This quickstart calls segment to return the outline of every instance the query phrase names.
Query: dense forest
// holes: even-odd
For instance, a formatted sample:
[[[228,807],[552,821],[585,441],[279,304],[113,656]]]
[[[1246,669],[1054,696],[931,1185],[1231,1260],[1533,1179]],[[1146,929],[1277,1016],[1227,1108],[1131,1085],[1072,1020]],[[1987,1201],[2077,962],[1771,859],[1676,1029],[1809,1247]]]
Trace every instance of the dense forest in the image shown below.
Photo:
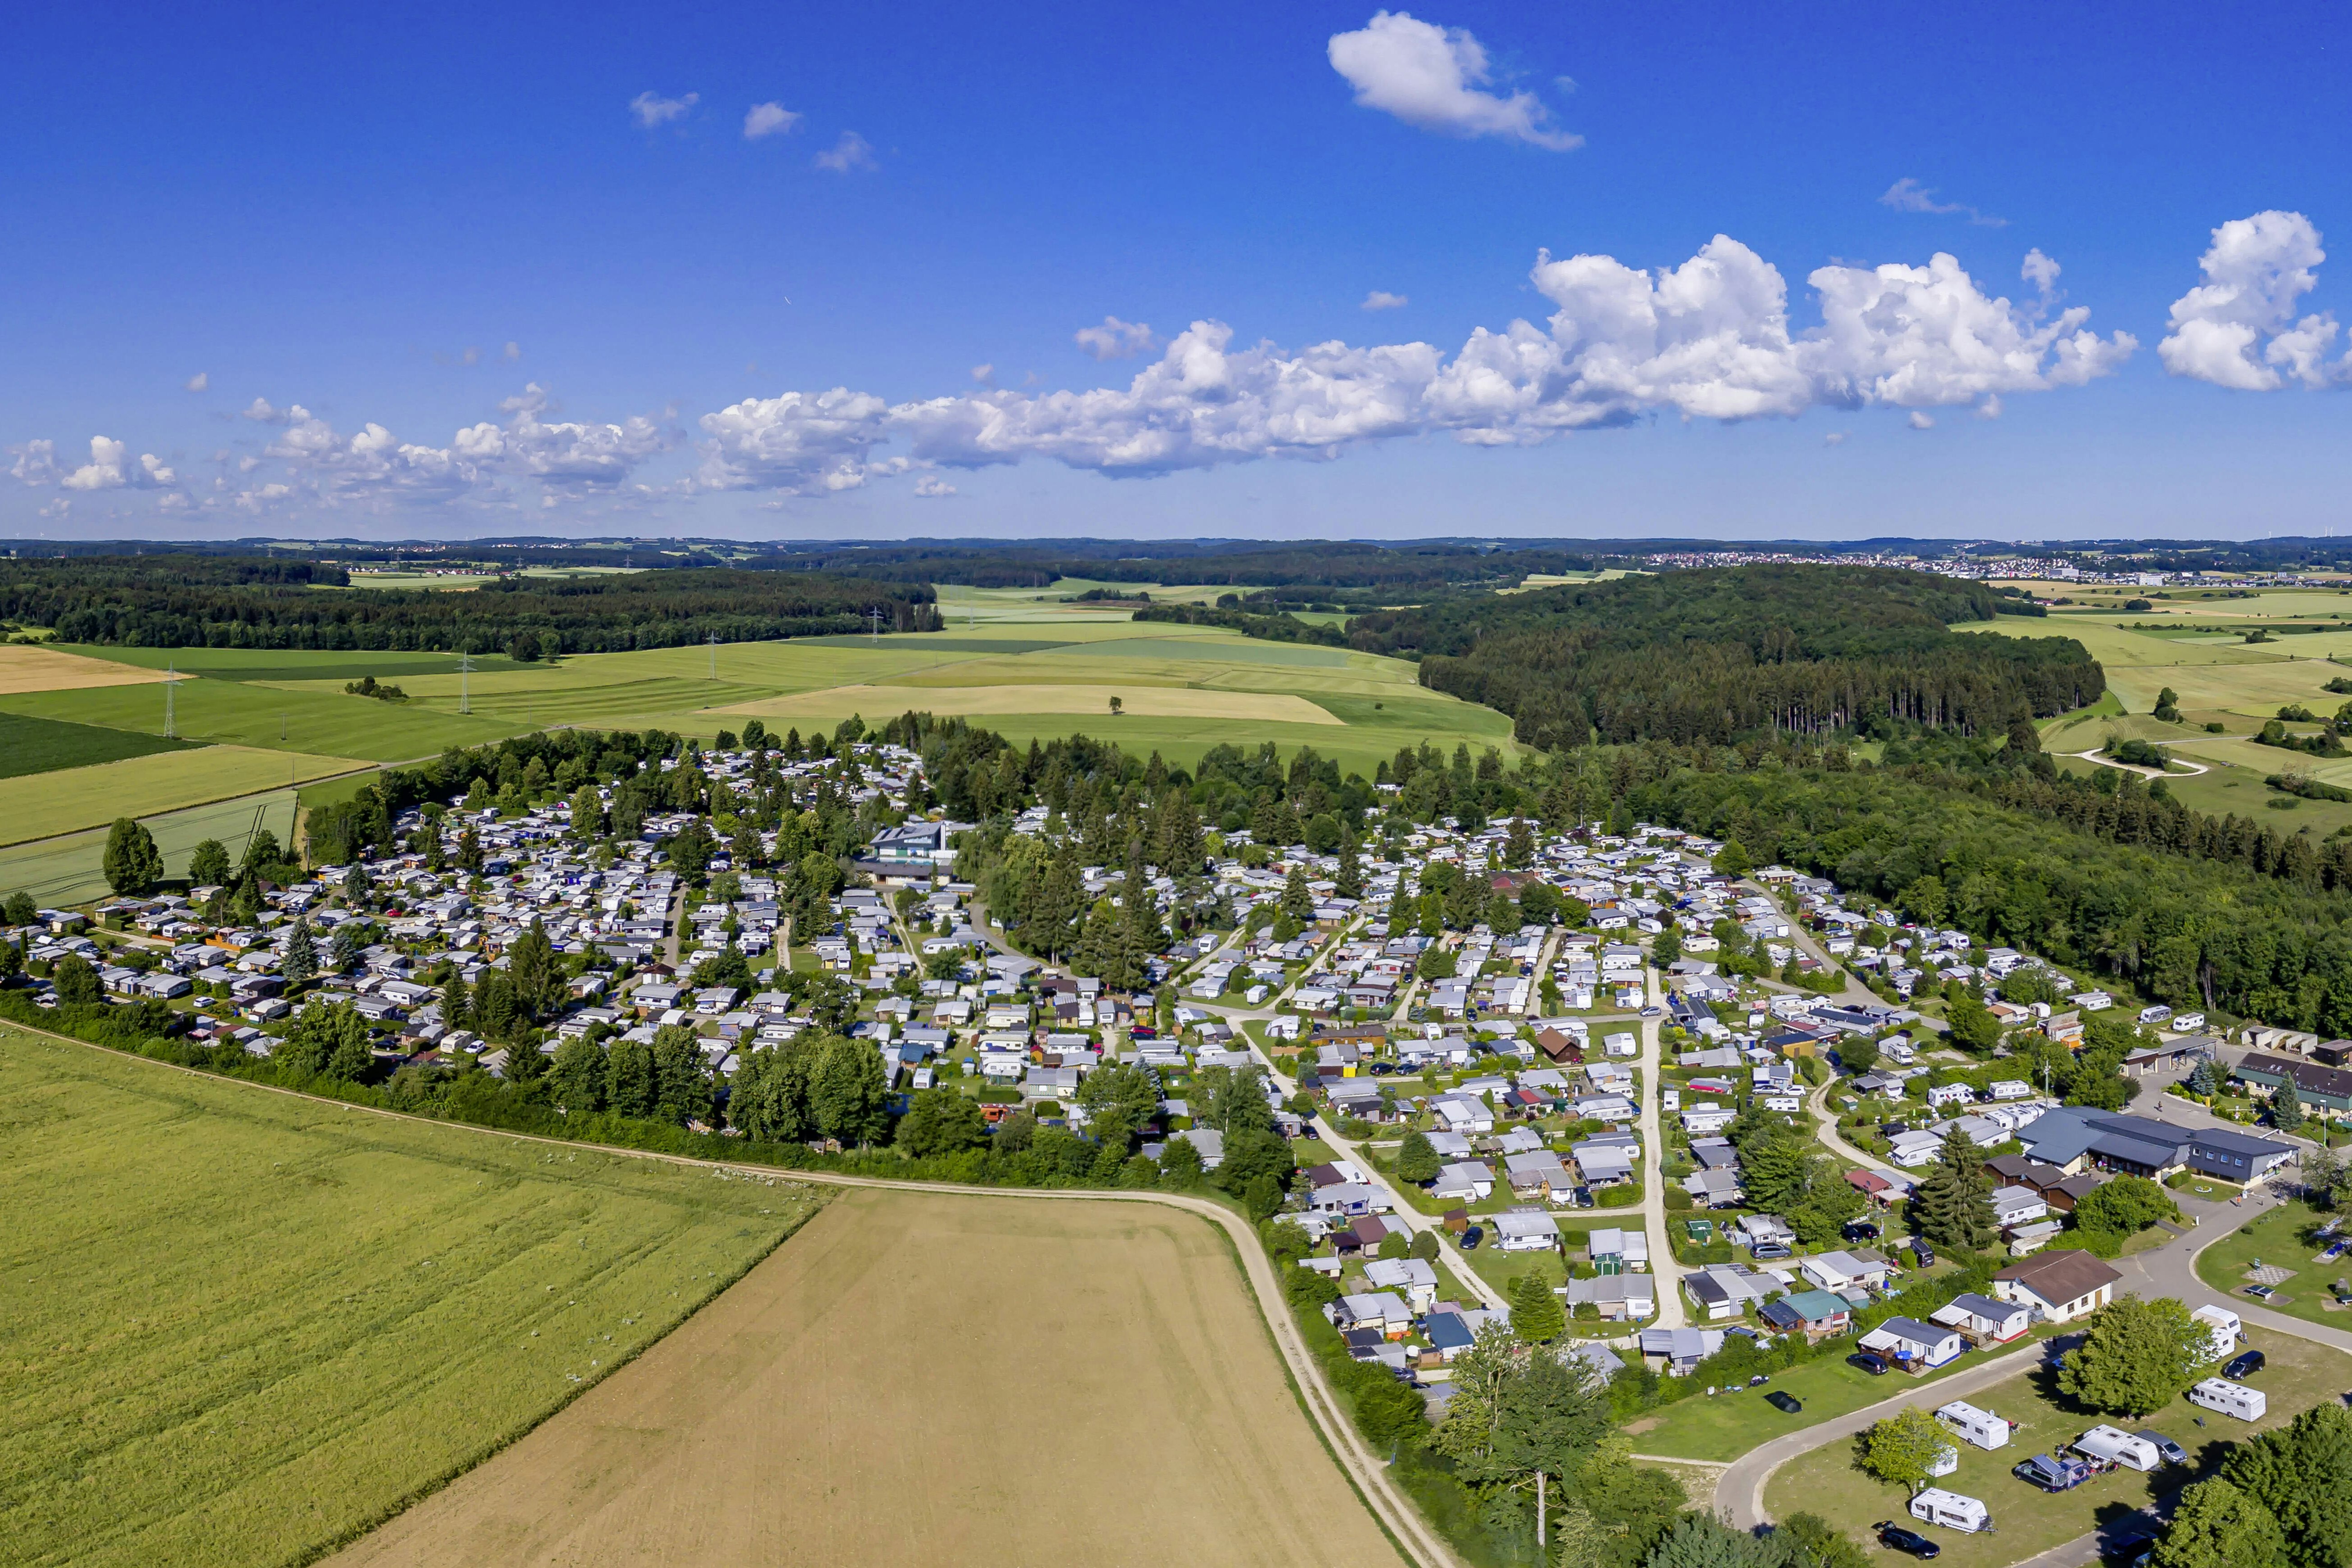
[[[1814,737],[1921,725],[1973,733],[1999,732],[2020,717],[2064,711],[2094,701],[2105,688],[2101,668],[2073,640],[1949,633],[1945,625],[2039,611],[2037,606],[1979,584],[1886,568],[1764,564],[1656,574],[1514,595],[1461,597],[1413,610],[1363,616],[1349,626],[1349,643],[1363,651],[1421,656],[1424,685],[1511,713],[1520,741],[1549,750],[1596,742],[1730,741],[1748,734],[1791,731]]]
[[[730,642],[866,631],[877,613],[883,630],[924,632],[940,625],[928,586],[782,573],[699,568],[568,578],[505,577],[469,591],[345,589],[343,569],[299,561],[175,554],[0,560],[0,618],[53,628],[61,641],[136,647],[513,651],[521,657],[675,647],[710,639]]]

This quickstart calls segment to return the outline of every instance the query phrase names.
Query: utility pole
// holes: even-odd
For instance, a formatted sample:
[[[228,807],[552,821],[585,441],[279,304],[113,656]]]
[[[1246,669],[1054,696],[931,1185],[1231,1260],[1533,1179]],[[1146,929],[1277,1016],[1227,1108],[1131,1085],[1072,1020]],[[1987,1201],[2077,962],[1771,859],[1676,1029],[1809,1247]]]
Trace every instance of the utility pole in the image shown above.
[[[879,613],[878,608],[869,606],[867,614],[871,629],[870,640],[878,641],[878,627]]]
[[[175,714],[175,695],[177,680],[174,660],[167,661],[166,698],[163,737],[169,739],[176,739]]]
[[[470,714],[469,689],[470,655],[468,651],[461,650],[461,693],[459,713]]]

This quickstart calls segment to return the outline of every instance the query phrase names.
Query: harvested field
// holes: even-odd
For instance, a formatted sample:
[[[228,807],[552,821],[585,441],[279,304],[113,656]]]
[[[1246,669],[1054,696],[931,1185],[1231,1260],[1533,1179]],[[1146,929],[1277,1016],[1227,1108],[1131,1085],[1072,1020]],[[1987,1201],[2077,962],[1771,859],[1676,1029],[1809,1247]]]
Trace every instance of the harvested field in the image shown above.
[[[81,657],[32,645],[0,645],[0,694],[83,689],[163,681],[169,678],[164,671],[147,669],[102,658]]]
[[[718,711],[781,719],[805,718],[838,719],[859,713],[877,724],[911,710],[942,715],[1080,714],[1097,716],[1109,725],[1109,700],[1118,696],[1125,712],[1142,717],[1216,718],[1241,721],[1339,725],[1341,721],[1313,702],[1296,695],[1201,689],[1181,687],[1047,684],[1044,683],[971,686],[845,686],[739,704]]]
[[[331,1561],[342,1567],[557,1563],[586,1568],[954,1563],[964,1565],[1120,1563],[1379,1564],[1398,1557],[1300,1411],[1224,1239],[1199,1218],[1150,1205],[967,1196],[859,1189],[842,1194],[790,1242],[661,1344],[518,1444]]]
[[[0,1029],[0,1562],[47,1568],[261,1568],[311,1560],[546,1418],[737,1279],[824,1199],[805,1184],[721,1178],[712,1172],[391,1118],[205,1078],[14,1029]]]

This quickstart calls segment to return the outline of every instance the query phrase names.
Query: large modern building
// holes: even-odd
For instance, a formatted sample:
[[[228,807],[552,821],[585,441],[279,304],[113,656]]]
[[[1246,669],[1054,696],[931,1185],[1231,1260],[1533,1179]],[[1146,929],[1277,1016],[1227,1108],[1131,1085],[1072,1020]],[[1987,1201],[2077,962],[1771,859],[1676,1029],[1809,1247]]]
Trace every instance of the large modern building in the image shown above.
[[[2049,1111],[2019,1131],[2019,1139],[2030,1159],[2072,1175],[2095,1169],[2159,1179],[2184,1169],[2239,1183],[2256,1181],[2295,1157],[2293,1144],[2227,1130],[2186,1128],[2157,1119],[2065,1106]]]

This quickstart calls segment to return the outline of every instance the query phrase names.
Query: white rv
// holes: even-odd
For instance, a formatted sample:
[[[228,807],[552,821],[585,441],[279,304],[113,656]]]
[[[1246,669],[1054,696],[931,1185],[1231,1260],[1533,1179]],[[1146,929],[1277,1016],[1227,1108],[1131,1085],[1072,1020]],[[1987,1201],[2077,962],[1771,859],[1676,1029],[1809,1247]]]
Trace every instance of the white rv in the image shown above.
[[[1908,1510],[1914,1518],[1928,1523],[1971,1532],[1989,1531],[1993,1528],[1992,1519],[1985,1504],[1979,1500],[1937,1488],[1927,1488],[1911,1499]]]
[[[2189,1402],[2202,1407],[2249,1421],[2261,1419],[2266,1412],[2266,1396],[2262,1390],[2218,1377],[2203,1380],[2190,1388],[2187,1395]]]
[[[2191,1312],[2192,1319],[2206,1326],[2209,1333],[2208,1359],[2219,1361],[2231,1354],[2242,1336],[2242,1323],[2239,1314],[2226,1308],[2216,1306],[2200,1306]]]
[[[2163,1464],[2162,1455],[2153,1443],[2145,1438],[2133,1436],[2107,1424],[2090,1428],[2071,1445],[2075,1452],[2105,1463],[2122,1466],[2143,1472],[2154,1471]]]
[[[1937,1409],[1935,1415],[1937,1419],[1972,1445],[1986,1450],[1999,1449],[2009,1442],[2012,1425],[2007,1420],[1964,1402],[1955,1401]]]

